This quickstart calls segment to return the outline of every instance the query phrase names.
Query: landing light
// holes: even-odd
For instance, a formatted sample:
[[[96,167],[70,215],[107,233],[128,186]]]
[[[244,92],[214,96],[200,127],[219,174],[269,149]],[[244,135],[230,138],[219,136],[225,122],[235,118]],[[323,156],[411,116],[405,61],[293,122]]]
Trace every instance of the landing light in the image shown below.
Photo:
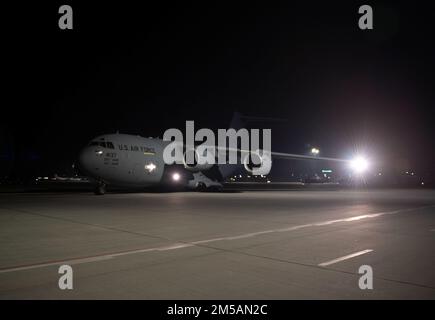
[[[351,161],[350,164],[351,169],[356,173],[360,173],[359,174],[364,172],[368,169],[369,165],[369,162],[364,157],[358,156]]]
[[[172,179],[175,181],[179,181],[180,179],[180,174],[179,173],[175,173],[172,175]]]

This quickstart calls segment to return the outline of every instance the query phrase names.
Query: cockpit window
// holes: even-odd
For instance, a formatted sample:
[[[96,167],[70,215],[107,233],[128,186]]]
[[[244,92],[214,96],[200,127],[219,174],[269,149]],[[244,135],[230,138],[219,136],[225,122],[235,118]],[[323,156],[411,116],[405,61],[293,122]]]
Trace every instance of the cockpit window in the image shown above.
[[[98,146],[111,149],[114,149],[114,146],[112,142],[107,142],[95,141],[91,141],[89,144],[89,146]]]

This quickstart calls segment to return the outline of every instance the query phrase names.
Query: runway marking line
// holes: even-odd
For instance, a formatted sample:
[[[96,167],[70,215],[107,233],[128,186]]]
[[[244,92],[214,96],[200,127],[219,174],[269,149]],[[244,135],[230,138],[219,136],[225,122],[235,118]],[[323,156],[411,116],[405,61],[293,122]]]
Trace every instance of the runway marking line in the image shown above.
[[[341,257],[325,262],[318,264],[318,266],[323,267],[331,265],[342,261],[346,260],[362,255],[373,251],[373,249],[368,249],[364,250],[357,252]]]
[[[221,241],[229,241],[243,239],[257,236],[267,234],[293,231],[310,227],[325,226],[343,222],[350,222],[379,217],[386,215],[390,215],[432,207],[434,206],[423,206],[425,207],[420,207],[394,210],[394,211],[381,212],[351,217],[347,218],[324,221],[301,225],[284,228],[274,229],[248,233],[239,235],[215,238],[188,242],[177,241],[170,245],[166,245],[157,247],[136,249],[102,254],[93,256],[79,257],[55,261],[51,261],[39,263],[23,265],[12,266],[4,268],[0,268],[0,274],[10,272],[34,269],[43,267],[67,264],[79,264],[107,260],[126,255],[159,251],[164,251],[175,250],[184,248],[197,246],[203,244]]]

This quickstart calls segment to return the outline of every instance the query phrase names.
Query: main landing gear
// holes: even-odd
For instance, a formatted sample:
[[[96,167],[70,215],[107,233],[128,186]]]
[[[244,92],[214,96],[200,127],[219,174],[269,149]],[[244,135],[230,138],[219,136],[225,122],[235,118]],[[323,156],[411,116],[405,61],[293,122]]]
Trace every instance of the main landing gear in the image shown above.
[[[107,185],[106,184],[102,182],[98,182],[97,186],[95,187],[94,192],[97,195],[104,195],[106,192]]]
[[[200,172],[197,172],[193,173],[193,179],[188,182],[188,187],[191,189],[202,192],[209,192],[218,191],[222,190],[222,184],[216,181],[214,181],[209,178],[202,173]]]

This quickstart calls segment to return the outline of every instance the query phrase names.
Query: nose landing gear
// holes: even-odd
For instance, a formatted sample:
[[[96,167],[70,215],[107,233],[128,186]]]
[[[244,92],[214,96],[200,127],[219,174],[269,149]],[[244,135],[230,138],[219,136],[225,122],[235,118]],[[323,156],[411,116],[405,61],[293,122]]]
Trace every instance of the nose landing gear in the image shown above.
[[[95,188],[94,191],[95,194],[98,195],[104,195],[106,193],[106,189],[107,185],[103,182],[98,182],[98,183]]]

